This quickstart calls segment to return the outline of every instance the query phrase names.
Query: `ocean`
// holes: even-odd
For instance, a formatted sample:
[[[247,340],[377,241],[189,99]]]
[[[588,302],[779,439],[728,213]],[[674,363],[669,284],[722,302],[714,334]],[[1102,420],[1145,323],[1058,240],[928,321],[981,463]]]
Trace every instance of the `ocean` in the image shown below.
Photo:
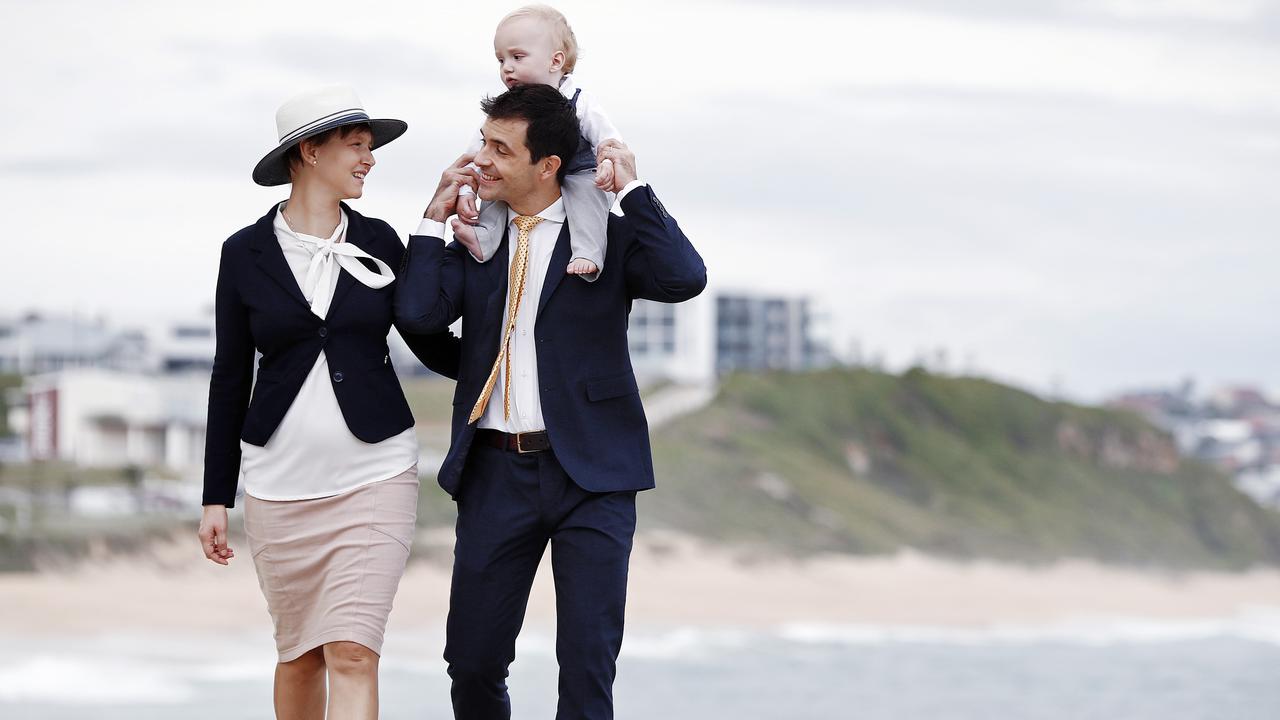
[[[1280,717],[1280,609],[1258,608],[1221,620],[1169,621],[1117,618],[1037,626],[1006,625],[964,629],[922,626],[828,626],[793,624],[767,630],[724,627],[629,628],[615,691],[618,720],[799,720],[803,719],[898,720],[924,717],[933,720],[1275,720]],[[274,652],[269,636],[228,632],[217,636],[137,635],[78,637],[6,636],[0,644],[0,718],[7,720],[230,720],[270,720]],[[382,667],[382,717],[388,720],[429,720],[451,718],[440,634],[396,631],[393,625],[384,648]],[[530,627],[521,637],[510,682],[515,719],[554,717],[556,676],[553,635]]]

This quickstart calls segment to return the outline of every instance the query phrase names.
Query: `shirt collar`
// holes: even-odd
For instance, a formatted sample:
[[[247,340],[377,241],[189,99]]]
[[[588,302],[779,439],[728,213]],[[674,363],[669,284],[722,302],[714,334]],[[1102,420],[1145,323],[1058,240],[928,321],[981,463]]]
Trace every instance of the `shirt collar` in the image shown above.
[[[572,99],[574,93],[577,89],[575,80],[571,74],[567,74],[562,77],[557,88],[567,98]]]
[[[566,213],[564,207],[563,196],[555,200],[552,204],[534,215],[543,218],[544,222],[564,223],[566,219]],[[508,224],[513,223],[515,219],[520,214],[508,207]]]
[[[287,200],[281,202],[277,207],[277,211],[274,220],[274,228],[278,237],[291,237],[297,239],[307,238],[319,242],[328,240],[339,241],[347,226],[347,217],[345,212],[340,209],[340,221],[329,238],[322,238],[296,232],[290,227],[284,216],[283,212],[287,204]]]

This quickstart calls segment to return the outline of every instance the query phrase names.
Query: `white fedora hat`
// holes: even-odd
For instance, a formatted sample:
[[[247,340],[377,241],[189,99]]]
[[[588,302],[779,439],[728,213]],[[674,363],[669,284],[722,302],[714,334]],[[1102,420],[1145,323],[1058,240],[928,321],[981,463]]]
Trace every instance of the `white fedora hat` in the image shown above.
[[[253,179],[258,185],[273,186],[290,183],[289,167],[285,155],[290,148],[305,139],[340,126],[365,123],[372,127],[372,148],[380,147],[399,137],[407,128],[407,122],[395,119],[370,119],[353,89],[347,86],[330,86],[299,94],[282,104],[276,114],[279,145],[260,160],[253,171]]]

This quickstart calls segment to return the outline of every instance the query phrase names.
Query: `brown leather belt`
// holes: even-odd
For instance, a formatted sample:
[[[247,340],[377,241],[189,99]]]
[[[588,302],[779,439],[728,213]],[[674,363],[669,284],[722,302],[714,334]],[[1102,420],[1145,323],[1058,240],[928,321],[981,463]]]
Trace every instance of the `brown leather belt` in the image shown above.
[[[510,451],[514,451],[524,454],[544,451],[552,449],[546,431],[537,431],[512,434],[486,428],[476,430],[476,440],[490,446]]]

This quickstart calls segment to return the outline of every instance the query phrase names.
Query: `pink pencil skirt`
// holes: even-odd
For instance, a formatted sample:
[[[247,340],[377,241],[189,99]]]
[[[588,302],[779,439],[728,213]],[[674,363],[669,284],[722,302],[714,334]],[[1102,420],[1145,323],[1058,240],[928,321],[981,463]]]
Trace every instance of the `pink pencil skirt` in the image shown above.
[[[274,624],[274,633],[280,662],[288,662],[321,645],[337,641],[354,641],[380,654],[386,625],[414,537],[419,486],[416,466],[392,478],[368,484],[335,496],[297,501],[270,501],[244,496],[244,526],[258,578]]]

